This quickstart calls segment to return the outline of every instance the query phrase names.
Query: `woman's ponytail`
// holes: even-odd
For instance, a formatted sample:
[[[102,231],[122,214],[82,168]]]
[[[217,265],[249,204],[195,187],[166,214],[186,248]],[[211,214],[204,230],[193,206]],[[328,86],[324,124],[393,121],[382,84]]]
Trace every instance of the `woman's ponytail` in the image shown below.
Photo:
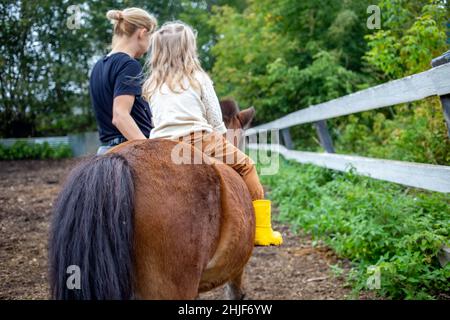
[[[148,30],[148,32],[153,33],[157,26],[157,21],[155,17],[146,11],[142,9],[138,8],[129,8],[122,10],[109,10],[105,16],[113,23],[113,32],[114,36],[126,36],[130,37],[140,28],[144,28]]]

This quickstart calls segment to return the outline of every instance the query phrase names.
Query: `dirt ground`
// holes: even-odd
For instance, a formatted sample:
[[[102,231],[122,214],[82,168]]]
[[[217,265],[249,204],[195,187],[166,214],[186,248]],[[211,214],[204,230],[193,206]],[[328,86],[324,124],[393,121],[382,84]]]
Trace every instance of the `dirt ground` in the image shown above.
[[[48,299],[47,270],[47,240],[51,207],[60,185],[77,160],[71,159],[60,161],[4,161],[0,163],[0,299]],[[331,250],[323,246],[313,246],[310,238],[294,235],[287,226],[276,223],[275,228],[282,232],[285,241],[282,247],[256,247],[246,270],[244,282],[248,299],[344,299],[353,298],[343,278],[332,274],[330,265],[336,264],[338,260]],[[224,297],[222,287],[201,295],[200,299],[220,299]],[[369,295],[361,294],[358,299],[368,299]],[[345,266],[349,265],[344,261],[340,261]]]

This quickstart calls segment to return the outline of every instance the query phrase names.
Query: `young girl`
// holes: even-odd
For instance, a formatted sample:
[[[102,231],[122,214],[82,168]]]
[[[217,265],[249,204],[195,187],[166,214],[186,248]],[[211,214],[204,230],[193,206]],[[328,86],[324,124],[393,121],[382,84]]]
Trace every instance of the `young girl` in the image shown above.
[[[143,96],[149,101],[152,114],[154,127],[150,134],[150,138],[163,138],[187,142],[199,149],[209,156],[229,165],[242,176],[250,192],[255,209],[256,219],[256,226],[255,245],[280,245],[282,241],[281,234],[272,230],[270,220],[270,201],[264,199],[264,192],[259,180],[254,163],[248,156],[226,140],[224,136],[227,130],[223,122],[220,105],[211,80],[201,66],[198,59],[195,34],[191,27],[181,22],[171,22],[165,24],[152,35],[150,47],[151,56],[148,62],[150,74],[143,86]]]

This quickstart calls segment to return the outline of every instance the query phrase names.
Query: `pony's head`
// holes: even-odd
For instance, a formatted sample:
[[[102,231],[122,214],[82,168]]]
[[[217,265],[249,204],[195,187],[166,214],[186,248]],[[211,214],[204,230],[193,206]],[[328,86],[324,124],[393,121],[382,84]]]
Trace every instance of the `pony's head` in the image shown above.
[[[244,130],[249,127],[255,115],[255,111],[254,106],[241,111],[240,110],[235,100],[230,99],[220,100],[220,104],[223,118],[225,125],[229,129],[240,129]]]
[[[223,120],[227,129],[235,130],[239,133],[235,137],[234,141],[230,141],[235,145],[238,146],[242,140],[243,134],[245,130],[249,127],[256,113],[254,107],[247,108],[241,111],[235,101],[231,99],[220,100],[220,103]]]

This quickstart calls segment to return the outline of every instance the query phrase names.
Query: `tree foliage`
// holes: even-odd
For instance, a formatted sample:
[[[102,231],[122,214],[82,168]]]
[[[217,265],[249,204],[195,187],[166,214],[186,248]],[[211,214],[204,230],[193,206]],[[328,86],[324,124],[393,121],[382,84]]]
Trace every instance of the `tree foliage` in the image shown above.
[[[268,121],[292,111],[347,94],[354,91],[366,82],[366,78],[360,71],[362,66],[360,61],[366,47],[364,36],[366,32],[364,14],[364,1],[274,1],[249,1],[249,6],[241,13],[229,7],[217,8],[215,17],[211,21],[220,35],[218,42],[213,49],[216,60],[213,71],[218,90],[223,95],[231,95],[243,104],[256,106],[257,118],[259,122]]]
[[[430,98],[421,101],[386,109],[349,117],[349,122],[341,123],[338,129],[340,133],[339,140],[341,151],[392,159],[441,164],[450,164],[450,143],[440,103],[438,98]],[[449,14],[448,4],[444,1],[418,0],[414,1],[396,0],[381,0],[380,5],[383,18],[383,29],[367,35],[368,49],[363,59],[368,63],[368,72],[378,83],[399,78],[424,71],[429,69],[431,60],[448,50],[446,30]]]
[[[419,0],[378,0],[381,11],[381,29],[372,31],[367,28],[367,9],[370,2],[358,0],[338,1],[249,1],[248,7],[241,13],[230,7],[218,7],[211,21],[220,36],[212,51],[216,59],[213,69],[217,89],[222,96],[232,96],[242,104],[255,106],[257,111],[257,123],[267,122],[293,111],[336,98],[364,88],[430,69],[430,60],[448,50],[446,29],[449,13],[445,1]],[[410,104],[331,120],[330,125],[333,138],[339,152],[393,159],[446,164],[450,162],[450,144],[438,99],[428,99]],[[321,148],[310,126],[293,127],[294,142],[303,149],[314,149]]]
[[[209,1],[161,0],[150,1],[140,0],[92,0],[88,1],[48,0],[31,1],[21,0],[0,0],[0,137],[21,137],[41,135],[58,135],[80,131],[93,130],[95,126],[88,93],[88,85],[89,73],[96,58],[108,52],[112,35],[112,26],[106,18],[106,12],[111,9],[121,9],[132,6],[144,8],[155,15],[161,23],[169,20],[182,19],[201,30],[199,41],[202,60],[207,68],[213,63],[208,51],[214,42],[214,31],[206,22],[212,6],[227,3],[238,8],[242,8],[242,2],[237,0],[225,1],[213,0]],[[69,28],[67,22],[76,14],[68,8],[77,4],[81,15],[79,28],[73,29]]]
[[[33,1],[15,0],[0,0],[0,137],[13,137],[63,134],[94,129],[95,125],[88,95],[89,72],[95,60],[109,50],[112,28],[105,15],[108,10],[133,6],[141,7],[155,14],[161,24],[169,20],[182,19],[198,30],[198,43],[203,66],[212,74],[219,97],[232,96],[243,106],[255,105],[257,112],[256,123],[267,122],[293,111],[336,98],[361,89],[426,70],[430,67],[430,60],[448,50],[446,30],[449,14],[447,0],[349,0],[341,1],[247,0],[156,0],[151,2],[142,0],[92,0],[88,1],[48,0]],[[438,99],[428,99],[420,102],[331,120],[330,126],[337,150],[341,152],[395,159],[446,164],[450,162],[450,146]],[[293,127],[294,141],[298,147],[315,150],[320,147],[311,126]],[[367,7],[377,3],[381,9],[381,30],[369,30],[366,25],[368,16]],[[80,28],[72,30],[67,27],[67,21],[73,14],[67,10],[72,5],[78,5],[81,12]]]

